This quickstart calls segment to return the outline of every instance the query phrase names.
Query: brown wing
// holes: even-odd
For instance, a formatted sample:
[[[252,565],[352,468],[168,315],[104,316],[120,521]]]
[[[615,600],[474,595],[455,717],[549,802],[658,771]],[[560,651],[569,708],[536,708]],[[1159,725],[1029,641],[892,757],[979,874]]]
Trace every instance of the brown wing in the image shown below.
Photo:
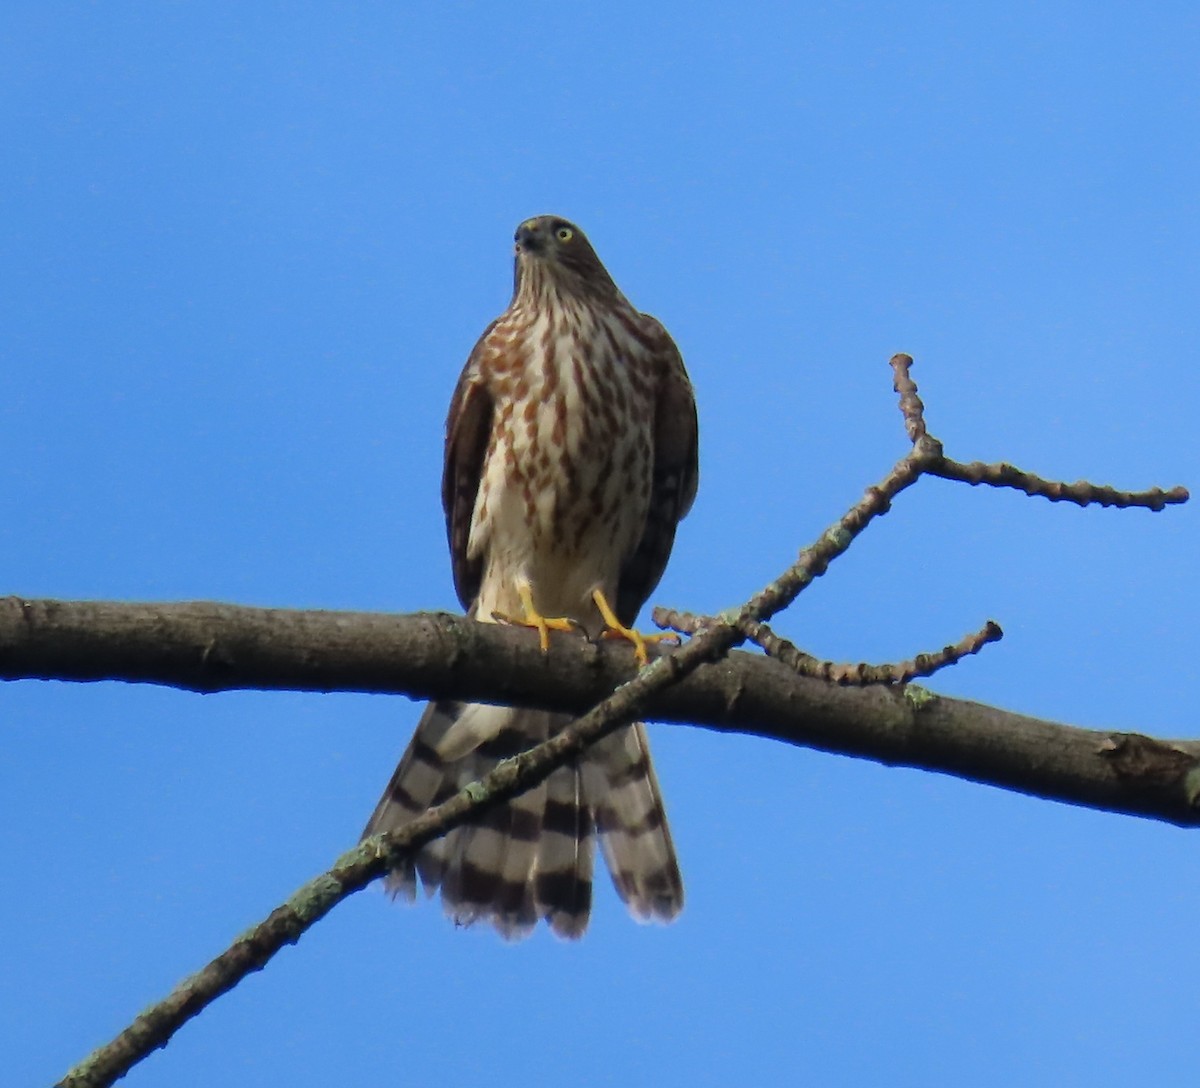
[[[655,361],[658,377],[654,424],[652,489],[646,522],[639,544],[622,566],[618,585],[616,610],[619,620],[631,626],[639,610],[661,579],[673,545],[677,525],[691,507],[698,486],[698,425],[694,396],[680,353],[661,323],[648,315],[641,315],[646,331],[661,345]]]
[[[455,589],[462,606],[469,611],[478,595],[482,573],[482,559],[468,559],[468,544],[476,498],[481,481],[482,469],[492,430],[493,402],[480,370],[480,363],[487,349],[487,339],[495,325],[494,321],[476,344],[460,376],[451,401],[446,427],[442,495]]]

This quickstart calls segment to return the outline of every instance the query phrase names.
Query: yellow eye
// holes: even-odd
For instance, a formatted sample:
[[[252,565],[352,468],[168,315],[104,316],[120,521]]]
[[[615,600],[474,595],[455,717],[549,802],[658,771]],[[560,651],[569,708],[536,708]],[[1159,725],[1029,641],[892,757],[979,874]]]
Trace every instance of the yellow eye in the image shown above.
[[[557,229],[556,236],[560,242],[568,242],[573,238],[574,232],[569,227],[563,226]]]

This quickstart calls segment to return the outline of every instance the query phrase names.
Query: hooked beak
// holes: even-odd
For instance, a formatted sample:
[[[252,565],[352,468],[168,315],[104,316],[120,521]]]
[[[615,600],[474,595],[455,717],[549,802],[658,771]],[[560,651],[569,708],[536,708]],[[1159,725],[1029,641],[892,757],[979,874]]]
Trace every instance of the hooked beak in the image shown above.
[[[517,254],[541,254],[545,248],[545,235],[533,221],[527,221],[519,226],[515,235],[515,246]]]

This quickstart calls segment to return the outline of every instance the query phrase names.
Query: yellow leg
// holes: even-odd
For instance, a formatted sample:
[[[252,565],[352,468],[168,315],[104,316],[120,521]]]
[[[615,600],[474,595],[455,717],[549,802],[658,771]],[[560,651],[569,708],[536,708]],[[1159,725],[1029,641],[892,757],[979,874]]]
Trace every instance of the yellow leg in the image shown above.
[[[597,589],[592,592],[592,597],[606,626],[604,637],[625,639],[633,644],[636,657],[641,666],[648,664],[647,644],[665,641],[678,643],[679,637],[671,632],[656,634],[643,634],[622,624],[615,614],[601,590]]]
[[[534,605],[531,588],[528,583],[521,581],[516,585],[524,612],[523,618],[517,618],[498,613],[494,613],[496,619],[509,624],[530,627],[538,631],[541,651],[548,652],[549,630],[572,631],[580,629],[578,622],[568,618],[548,618],[541,615]]]

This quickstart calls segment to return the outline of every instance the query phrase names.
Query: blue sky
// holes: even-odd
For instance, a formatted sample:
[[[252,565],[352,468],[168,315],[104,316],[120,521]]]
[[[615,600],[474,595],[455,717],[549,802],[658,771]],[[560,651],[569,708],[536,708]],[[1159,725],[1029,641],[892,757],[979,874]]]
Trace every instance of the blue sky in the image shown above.
[[[654,602],[707,611],[739,602],[771,577],[905,451],[886,359],[909,350],[934,431],[960,459],[1007,459],[1048,476],[1127,486],[1198,485],[1198,12],[1194,4],[1085,4],[563,5],[127,4],[9,4],[0,33],[0,389],[0,592],[63,598],[218,600],[264,605],[413,611],[454,605],[439,504],[442,418],[456,374],[476,336],[509,299],[511,231],[523,217],[550,211],[580,222],[628,296],[664,321],[684,351],[701,407],[701,492]],[[651,729],[690,898],[675,926],[636,926],[604,886],[587,939],[568,946],[542,932],[516,946],[447,925],[436,906],[394,907],[376,890],[355,897],[130,1074],[128,1085],[444,1082],[615,1084],[1171,1084],[1193,1065],[1200,841],[1181,830],[1028,799],[941,777],[681,727]],[[11,881],[1,906],[0,1030],[13,1083],[49,1083],[354,842],[419,711],[404,698],[241,693],[204,697],[145,687],[16,682],[0,690],[0,856]],[[935,690],[1081,725],[1194,737],[1197,511],[1086,511],[930,480],[907,494],[777,626],[810,651],[839,659],[891,660],[940,646],[994,617],[1006,640],[932,682]]]

